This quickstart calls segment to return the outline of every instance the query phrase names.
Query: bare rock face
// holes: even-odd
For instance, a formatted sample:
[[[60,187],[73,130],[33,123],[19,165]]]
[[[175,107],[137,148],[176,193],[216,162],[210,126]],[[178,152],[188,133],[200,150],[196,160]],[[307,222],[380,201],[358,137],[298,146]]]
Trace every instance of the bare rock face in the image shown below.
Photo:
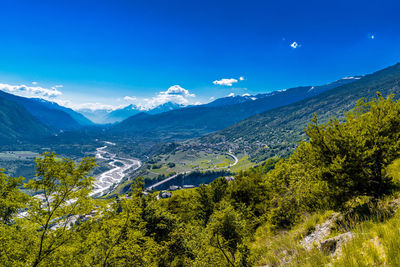
[[[338,213],[334,213],[323,223],[316,226],[314,231],[303,239],[300,243],[303,246],[308,250],[309,250],[315,247],[319,247],[322,252],[329,253],[332,257],[340,253],[343,245],[354,237],[353,233],[349,232],[327,239],[331,232],[331,230],[336,222],[342,216]]]
[[[343,245],[347,242],[354,238],[354,234],[350,232],[347,232],[326,240],[320,243],[320,248],[322,252],[331,254],[331,256],[334,256],[341,252],[342,248]]]
[[[305,237],[300,243],[302,245],[307,249],[309,250],[313,248],[314,246],[319,244],[330,235],[331,229],[340,215],[339,213],[333,213],[324,223],[316,225],[315,230],[310,234]]]

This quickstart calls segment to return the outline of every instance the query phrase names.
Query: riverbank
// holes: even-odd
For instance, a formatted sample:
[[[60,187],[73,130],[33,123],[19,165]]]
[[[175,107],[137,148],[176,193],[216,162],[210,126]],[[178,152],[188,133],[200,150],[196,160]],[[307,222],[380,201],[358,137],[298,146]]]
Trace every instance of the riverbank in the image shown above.
[[[96,159],[110,161],[108,164],[113,168],[96,176],[95,175],[96,180],[91,196],[99,197],[109,192],[113,187],[113,186],[118,185],[125,176],[125,172],[130,169],[136,170],[140,168],[142,165],[141,161],[136,159],[131,159],[119,157],[115,154],[111,153],[106,150],[109,145],[116,145],[110,142],[104,142],[106,145],[96,149],[96,153],[95,155]]]

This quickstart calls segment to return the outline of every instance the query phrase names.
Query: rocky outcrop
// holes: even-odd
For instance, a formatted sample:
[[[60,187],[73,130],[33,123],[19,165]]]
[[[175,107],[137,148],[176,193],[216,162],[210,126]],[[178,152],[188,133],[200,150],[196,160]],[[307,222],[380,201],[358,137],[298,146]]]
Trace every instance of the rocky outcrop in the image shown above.
[[[341,234],[332,238],[327,239],[320,243],[320,247],[321,251],[325,253],[329,253],[332,257],[333,256],[340,254],[342,249],[343,245],[352,239],[353,239],[354,235],[354,234],[350,232],[346,232],[346,233]]]
[[[300,243],[304,247],[309,250],[313,248],[313,247],[317,245],[317,246],[330,235],[331,231],[331,229],[334,225],[338,219],[340,215],[339,213],[333,213],[324,223],[316,225],[315,230],[310,234],[305,237]]]
[[[354,237],[354,233],[348,232],[339,235],[332,238],[326,239],[331,234],[331,230],[334,226],[337,220],[339,220],[341,215],[338,213],[333,213],[324,223],[316,225],[315,230],[310,234],[305,237],[300,243],[304,247],[308,250],[316,247],[320,248],[323,253],[329,253],[332,257],[340,253],[343,245]]]

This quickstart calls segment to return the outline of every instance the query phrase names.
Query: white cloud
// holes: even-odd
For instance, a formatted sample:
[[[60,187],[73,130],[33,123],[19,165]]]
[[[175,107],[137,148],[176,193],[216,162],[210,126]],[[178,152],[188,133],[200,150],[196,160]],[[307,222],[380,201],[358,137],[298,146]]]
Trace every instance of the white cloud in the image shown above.
[[[350,76],[348,77],[344,77],[341,79],[348,80],[354,79],[357,80],[362,78],[360,77],[356,77]]]
[[[37,85],[39,83],[37,82],[32,82],[33,85]]]
[[[218,80],[213,81],[213,84],[218,85],[227,86],[231,86],[235,83],[238,83],[239,81],[243,81],[246,79],[242,76],[241,75],[238,79],[232,78],[225,78]]]
[[[171,95],[182,95],[190,97],[195,97],[195,95],[194,94],[190,94],[188,90],[183,88],[182,87],[178,85],[173,85],[175,86],[171,86],[168,90],[164,92],[160,92],[160,94]]]
[[[168,102],[171,102],[183,105],[187,105],[191,103],[188,98],[194,98],[195,94],[190,93],[187,89],[185,89],[178,85],[176,85],[169,87],[166,91],[162,91],[158,93],[158,95],[150,99],[143,99],[143,104],[139,105],[145,109],[150,109]]]
[[[299,47],[301,47],[301,45],[296,42],[292,42],[294,43],[290,44],[291,47],[295,49]]]
[[[250,94],[248,93],[244,93],[246,94],[242,94],[242,96],[250,96]]]
[[[21,85],[12,85],[8,84],[0,83],[0,90],[1,90],[14,94],[21,96],[28,97],[34,97],[53,98],[62,95],[62,93],[56,88],[61,87],[63,86],[60,85],[54,86],[49,89],[38,86],[28,86],[23,84]]]
[[[209,100],[211,101],[215,100],[215,97],[210,97]]]
[[[138,99],[136,97],[126,96],[123,98],[125,101],[135,101]]]
[[[235,95],[233,92],[229,94],[228,97],[234,97]]]
[[[373,40],[374,38],[375,40],[375,35],[373,34],[369,34],[368,38]]]
[[[235,83],[239,82],[238,81],[237,79],[232,78],[228,79],[224,78],[220,80],[216,80],[212,83],[216,85],[232,86],[234,82]]]

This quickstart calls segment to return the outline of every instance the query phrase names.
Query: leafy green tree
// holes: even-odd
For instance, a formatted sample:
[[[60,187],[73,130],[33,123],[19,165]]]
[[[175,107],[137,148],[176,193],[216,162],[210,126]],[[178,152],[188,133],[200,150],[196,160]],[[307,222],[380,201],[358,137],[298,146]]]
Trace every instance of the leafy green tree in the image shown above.
[[[187,189],[183,190],[174,191],[171,198],[165,199],[161,199],[159,203],[162,206],[171,213],[179,217],[180,222],[186,223],[197,224],[196,215],[197,217],[197,204],[196,200],[197,194],[197,189]]]
[[[177,165],[175,163],[171,162],[170,162],[166,165],[170,168],[173,168]]]
[[[309,138],[309,143],[301,145],[298,149],[303,155],[307,154],[305,161],[308,157],[309,165],[313,164],[319,170],[318,175],[323,181],[327,181],[332,191],[336,192],[335,198],[343,202],[355,195],[369,195],[377,197],[385,193],[391,185],[389,177],[385,173],[386,166],[400,156],[400,102],[393,99],[393,94],[385,99],[378,93],[378,97],[369,102],[362,99],[357,102],[357,106],[347,114],[344,122],[332,118],[327,124],[318,125],[316,117],[308,127],[306,132]]]
[[[393,186],[390,177],[386,172],[386,167],[400,156],[400,102],[394,100],[392,96],[385,98],[379,95],[367,103],[363,98],[358,102],[355,108],[347,113],[345,119],[341,121],[331,118],[326,124],[319,124],[316,116],[306,130],[308,141],[301,142],[295,152],[287,159],[276,164],[275,169],[267,173],[265,180],[265,186],[268,198],[268,218],[275,225],[281,227],[291,226],[303,211],[313,211],[326,208],[339,208],[350,199],[360,195],[378,197],[387,192]]]
[[[0,223],[6,224],[10,223],[13,216],[20,210],[26,207],[26,203],[29,198],[26,194],[22,193],[19,187],[22,185],[23,179],[22,177],[16,178],[7,176],[4,172],[6,170],[0,169]]]
[[[139,201],[136,197],[129,198],[121,197],[119,203],[111,203],[109,207],[104,211],[100,219],[91,223],[90,228],[80,233],[82,243],[75,243],[79,246],[74,255],[81,257],[81,261],[87,265],[116,266],[150,266],[157,262],[156,252],[159,246],[152,237],[146,236],[145,224],[141,218],[141,209]],[[77,262],[76,258],[73,262]]]
[[[229,184],[229,186],[227,190],[228,198],[235,208],[244,207],[252,218],[255,221],[260,217],[266,212],[266,201],[268,198],[268,192],[264,182],[266,176],[260,173],[248,172],[242,172],[235,176],[235,180]]]
[[[219,203],[223,198],[225,196],[228,185],[228,184],[227,180],[223,177],[219,177],[212,182],[210,183],[211,193],[211,198],[214,203]]]
[[[206,185],[200,185],[200,187],[196,189],[197,195],[196,199],[195,200],[197,204],[196,211],[197,209],[197,216],[196,214],[197,219],[198,219],[203,222],[203,226],[206,226],[212,213],[213,213],[214,205],[211,198],[210,191],[210,187]]]
[[[70,227],[79,216],[90,213],[94,208],[94,204],[89,194],[92,189],[94,178],[88,175],[96,164],[93,158],[85,158],[78,164],[71,159],[64,158],[58,159],[54,153],[45,153],[36,159],[37,168],[36,175],[36,179],[32,179],[26,184],[26,188],[41,193],[30,200],[27,216],[30,226],[37,230],[37,240],[32,248],[31,252],[34,256],[32,265],[36,266],[51,256],[55,251],[60,249],[67,243],[73,241],[74,234],[78,229],[74,227]]]
[[[278,228],[286,228],[292,226],[299,218],[302,212],[313,211],[320,209],[326,208],[330,202],[332,194],[326,182],[321,180],[318,174],[319,170],[317,167],[313,168],[306,166],[311,163],[308,153],[299,153],[303,150],[297,150],[289,159],[278,162],[275,166],[275,168],[266,174],[264,180],[264,188],[267,199],[263,205],[267,209],[266,214],[269,221],[272,225]]]
[[[208,224],[207,228],[210,233],[210,245],[218,249],[223,255],[229,265],[235,266],[236,258],[238,249],[244,242],[246,235],[247,235],[246,230],[247,229],[245,221],[241,217],[240,213],[237,212],[233,207],[226,203],[211,216],[209,226]]]

